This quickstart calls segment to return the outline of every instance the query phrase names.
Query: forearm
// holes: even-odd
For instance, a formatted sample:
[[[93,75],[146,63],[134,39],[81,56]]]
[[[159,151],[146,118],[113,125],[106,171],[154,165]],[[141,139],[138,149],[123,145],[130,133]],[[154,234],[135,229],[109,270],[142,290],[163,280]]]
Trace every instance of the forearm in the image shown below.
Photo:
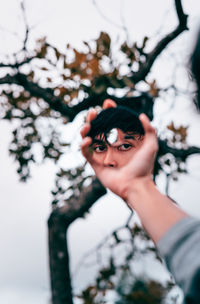
[[[136,211],[140,218],[143,226],[149,235],[156,244],[171,227],[181,219],[188,215],[175,204],[166,196],[160,193],[153,182],[150,178],[144,178],[135,182],[130,192],[128,193],[127,200],[128,205]]]

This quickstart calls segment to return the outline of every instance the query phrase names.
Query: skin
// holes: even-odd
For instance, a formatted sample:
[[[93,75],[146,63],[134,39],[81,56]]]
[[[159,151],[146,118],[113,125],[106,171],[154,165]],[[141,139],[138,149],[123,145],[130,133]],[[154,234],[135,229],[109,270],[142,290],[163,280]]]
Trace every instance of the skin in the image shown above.
[[[117,141],[111,145],[112,144],[110,144],[104,140],[102,140],[100,136],[97,136],[94,140],[92,145],[93,153],[92,158],[93,156],[93,161],[101,165],[106,167],[121,168],[127,164],[142,144],[142,140],[143,138],[139,135],[133,135],[129,133],[125,133],[119,129],[117,129],[118,136],[117,137]]]
[[[141,143],[140,148],[136,149],[132,155],[125,160],[124,164],[119,166],[107,165],[105,167],[104,163],[94,158],[89,148],[92,143],[92,139],[86,136],[90,129],[90,121],[96,117],[97,112],[93,109],[88,112],[86,122],[81,130],[81,134],[83,139],[81,146],[82,153],[93,168],[96,175],[105,187],[109,188],[113,192],[119,196],[133,209],[137,212],[145,229],[155,243],[158,242],[171,227],[180,220],[188,215],[166,196],[160,193],[153,181],[151,173],[153,169],[155,157],[158,149],[158,144],[155,129],[152,127],[148,118],[145,114],[141,114],[139,117],[145,131],[145,135]],[[115,102],[111,100],[106,100],[104,103],[103,108],[113,107],[116,106]]]
[[[145,135],[141,146],[130,160],[126,165],[122,167],[116,173],[116,168],[103,166],[95,161],[95,159],[93,158],[89,148],[92,143],[92,139],[86,136],[90,129],[90,121],[94,119],[97,115],[97,112],[92,108],[88,113],[86,120],[86,122],[82,128],[81,133],[83,140],[81,146],[82,153],[93,168],[97,176],[101,181],[103,185],[127,201],[130,192],[132,192],[133,182],[139,179],[149,177],[151,180],[151,173],[153,168],[155,156],[158,148],[157,140],[154,128],[150,124],[148,118],[145,114],[140,115],[140,119],[143,125],[145,131]],[[116,106],[113,100],[106,100],[103,105],[103,108],[106,108]]]

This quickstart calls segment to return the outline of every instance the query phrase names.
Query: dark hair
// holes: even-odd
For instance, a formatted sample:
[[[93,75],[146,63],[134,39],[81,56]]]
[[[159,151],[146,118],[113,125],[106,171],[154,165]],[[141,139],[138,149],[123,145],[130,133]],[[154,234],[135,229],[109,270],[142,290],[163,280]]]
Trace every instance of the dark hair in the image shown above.
[[[114,108],[109,108],[101,111],[94,120],[91,121],[91,128],[87,135],[88,136],[89,136],[93,139],[98,135],[103,136],[106,141],[107,141],[106,135],[114,128],[118,128],[119,129],[125,133],[129,133],[134,134],[144,135],[144,130],[137,113],[136,113],[132,110],[126,107],[120,106],[118,106]]]
[[[191,71],[193,75],[194,79],[196,83],[197,88],[197,92],[196,97],[194,101],[197,108],[200,112],[200,31],[199,31],[196,42],[191,58]]]

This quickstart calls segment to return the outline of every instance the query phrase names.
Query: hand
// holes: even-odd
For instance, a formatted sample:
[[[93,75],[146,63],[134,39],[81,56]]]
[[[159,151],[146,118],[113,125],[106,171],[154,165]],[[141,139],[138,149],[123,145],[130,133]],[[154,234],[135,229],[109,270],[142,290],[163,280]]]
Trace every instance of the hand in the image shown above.
[[[145,131],[145,135],[142,144],[140,148],[133,156],[126,166],[120,168],[107,167],[101,164],[97,164],[94,160],[91,152],[89,148],[92,142],[91,138],[86,136],[90,129],[90,122],[97,116],[97,112],[93,109],[89,111],[86,120],[86,122],[81,131],[81,133],[83,140],[81,146],[82,153],[93,168],[96,175],[104,186],[108,188],[113,192],[121,197],[125,200],[127,200],[129,195],[134,189],[134,184],[147,178],[151,178],[154,162],[155,156],[158,149],[158,145],[155,130],[150,124],[148,117],[144,114],[140,114],[140,119]],[[103,105],[103,109],[116,106],[115,102],[111,100],[106,100]]]

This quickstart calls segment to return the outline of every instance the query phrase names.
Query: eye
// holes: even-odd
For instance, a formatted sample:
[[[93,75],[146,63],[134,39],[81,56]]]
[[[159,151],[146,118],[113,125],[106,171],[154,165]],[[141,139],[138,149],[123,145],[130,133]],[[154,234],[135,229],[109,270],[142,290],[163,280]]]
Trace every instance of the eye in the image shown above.
[[[97,145],[93,147],[93,150],[98,153],[101,153],[106,151],[106,146],[102,145]]]
[[[134,146],[128,143],[126,143],[121,145],[118,147],[119,152],[120,151],[125,151],[129,150]]]

